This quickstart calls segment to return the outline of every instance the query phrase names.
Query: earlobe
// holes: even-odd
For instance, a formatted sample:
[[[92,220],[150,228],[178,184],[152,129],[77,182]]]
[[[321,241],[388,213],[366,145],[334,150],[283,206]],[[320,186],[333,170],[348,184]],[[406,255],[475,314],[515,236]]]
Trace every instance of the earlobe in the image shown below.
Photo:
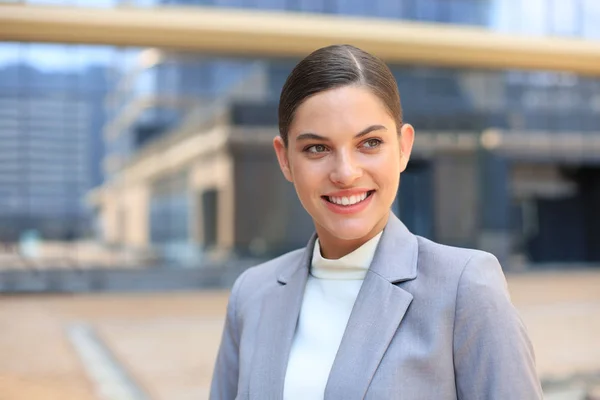
[[[284,176],[288,181],[293,182],[287,151],[287,147],[284,142],[281,136],[276,136],[273,141],[273,144],[280,168]]]

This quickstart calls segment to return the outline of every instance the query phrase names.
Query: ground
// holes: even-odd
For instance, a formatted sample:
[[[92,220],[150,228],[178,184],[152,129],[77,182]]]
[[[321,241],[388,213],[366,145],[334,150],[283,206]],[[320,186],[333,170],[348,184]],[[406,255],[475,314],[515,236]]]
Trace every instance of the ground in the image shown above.
[[[213,363],[220,337],[228,292],[204,292],[145,294],[11,296],[0,296],[0,400],[89,400],[102,399],[103,394],[125,387],[137,389],[120,398],[163,400],[186,400],[207,398]],[[562,271],[519,274],[507,276],[512,298],[528,329],[536,352],[538,371],[544,381],[548,399],[565,400],[583,399],[584,391],[600,382],[600,271]]]

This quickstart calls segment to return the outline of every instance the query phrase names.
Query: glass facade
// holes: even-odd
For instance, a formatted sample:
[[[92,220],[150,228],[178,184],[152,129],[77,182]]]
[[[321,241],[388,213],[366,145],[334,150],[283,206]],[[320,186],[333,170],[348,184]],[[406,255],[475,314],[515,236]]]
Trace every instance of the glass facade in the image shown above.
[[[102,182],[101,161],[104,155],[101,131],[105,119],[103,102],[107,92],[106,63],[95,63],[92,58],[107,54],[106,49],[77,46],[30,44],[0,44],[0,164],[0,216],[1,220],[0,240],[17,240],[23,231],[38,230],[42,237],[49,239],[61,239],[79,237],[90,234],[90,212],[84,201],[84,197],[90,189]]]
[[[598,79],[579,76],[568,73],[537,71],[503,71],[402,66],[389,65],[397,80],[402,98],[406,120],[424,130],[444,130],[448,131],[465,130],[479,132],[487,128],[496,128],[563,132],[568,131],[595,132],[600,121],[600,83]],[[241,59],[203,56],[198,59],[167,63],[164,70],[160,66],[154,67],[162,72],[155,75],[156,96],[192,99],[203,101],[224,98],[235,104],[245,103],[255,105],[262,104],[263,113],[240,115],[244,125],[276,124],[275,108],[281,88],[295,61],[272,59]],[[155,108],[139,115],[140,122],[153,123],[158,127],[175,127],[186,115],[185,110],[174,111],[176,104],[171,110]],[[242,87],[242,91],[236,91],[236,86]]]

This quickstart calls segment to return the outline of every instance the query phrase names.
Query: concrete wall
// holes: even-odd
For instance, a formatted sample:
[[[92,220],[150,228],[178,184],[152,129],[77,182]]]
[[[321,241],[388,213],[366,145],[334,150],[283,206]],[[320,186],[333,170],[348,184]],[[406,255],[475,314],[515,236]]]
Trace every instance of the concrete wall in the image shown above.
[[[232,153],[235,160],[234,175],[236,197],[235,212],[235,246],[240,252],[259,255],[265,254],[274,255],[305,246],[314,229],[312,221],[298,199],[293,185],[285,180],[280,170],[273,150],[269,143],[250,145],[244,142],[244,145],[232,145]]]
[[[434,215],[436,240],[445,244],[470,247],[476,246],[479,215],[477,160],[474,153],[458,153],[456,154],[441,154],[434,159],[434,171],[433,175],[434,185]]]

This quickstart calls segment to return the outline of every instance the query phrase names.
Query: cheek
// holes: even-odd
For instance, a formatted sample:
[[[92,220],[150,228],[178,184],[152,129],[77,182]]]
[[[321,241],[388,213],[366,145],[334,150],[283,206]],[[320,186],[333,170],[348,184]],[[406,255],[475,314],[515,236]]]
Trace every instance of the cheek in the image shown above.
[[[304,197],[310,196],[314,193],[320,191],[323,181],[327,176],[325,167],[316,162],[307,162],[307,160],[296,160],[292,167],[293,181],[299,196]]]
[[[400,161],[399,157],[391,152],[381,153],[378,157],[368,158],[365,163],[370,174],[377,182],[378,184],[387,186],[391,185],[394,186],[399,181],[400,169]]]

